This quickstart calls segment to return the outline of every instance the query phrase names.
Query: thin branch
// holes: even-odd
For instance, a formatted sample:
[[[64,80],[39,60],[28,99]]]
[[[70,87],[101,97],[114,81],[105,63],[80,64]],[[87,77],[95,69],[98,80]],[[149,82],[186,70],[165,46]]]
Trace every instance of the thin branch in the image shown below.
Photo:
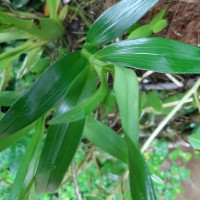
[[[78,200],[82,200],[82,196],[80,192],[78,181],[77,176],[76,165],[74,159],[73,160],[71,164],[71,167],[73,179],[73,182],[76,195]]]
[[[194,92],[194,96],[198,109],[200,114],[200,105],[199,96],[197,91]]]
[[[174,116],[185,103],[196,91],[200,85],[200,77],[191,89],[190,89],[177,105],[173,109],[167,116],[158,126],[154,131],[152,134],[147,140],[143,146],[141,150],[143,152],[148,148],[151,143],[157,136],[167,124]]]

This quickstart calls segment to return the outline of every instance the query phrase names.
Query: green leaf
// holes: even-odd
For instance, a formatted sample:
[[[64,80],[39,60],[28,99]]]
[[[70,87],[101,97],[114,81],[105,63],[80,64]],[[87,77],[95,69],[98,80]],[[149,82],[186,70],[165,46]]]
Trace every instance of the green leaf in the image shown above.
[[[116,133],[111,129],[107,126],[96,120],[91,117],[88,117],[85,124],[84,133],[83,135],[92,143],[99,148],[113,156],[126,163],[128,162],[128,155],[126,142]]]
[[[154,91],[149,92],[147,94],[148,106],[152,107],[156,113],[162,113],[163,109],[162,102],[160,98],[158,93]]]
[[[61,11],[59,15],[59,19],[62,21],[64,21],[68,13],[69,7],[67,3],[66,6],[65,4]]]
[[[39,119],[37,123],[36,124],[36,130],[27,149],[24,157],[22,161],[16,177],[13,185],[11,191],[9,199],[11,200],[16,199],[23,199],[28,195],[32,185],[34,181],[34,178],[39,158],[42,142],[42,140],[44,132],[44,117],[40,119]]]
[[[158,33],[164,29],[168,24],[168,21],[164,19],[162,20],[161,20],[153,26],[153,30],[152,28],[153,33]]]
[[[46,112],[57,102],[63,97],[68,89],[72,82],[78,75],[83,69],[86,62],[86,60],[80,55],[80,51],[76,51],[78,52],[71,53],[65,56],[54,64],[54,65],[45,71],[40,77],[31,87],[8,111],[0,122],[0,138],[3,138],[15,133],[19,130],[30,124]]]
[[[151,178],[147,165],[143,157],[138,148],[129,137],[126,138],[127,142],[129,159],[129,168],[130,186],[132,198],[134,200],[156,200],[156,199]]]
[[[128,66],[144,70],[149,70],[162,73],[174,73],[187,74],[200,73],[200,51],[199,47],[196,47],[176,41],[162,38],[141,38],[143,39],[127,40],[113,44],[101,50],[95,54],[96,58],[101,60],[115,63],[119,64],[128,65]]]
[[[115,66],[114,91],[119,110],[120,115],[121,117],[121,121],[124,132],[135,144],[138,144],[139,122],[139,89],[137,77],[134,72],[133,70],[124,68],[123,67]]]
[[[103,106],[102,104],[103,110],[103,111],[106,115],[107,114],[114,111],[116,108],[116,102],[115,97],[113,92],[109,90],[104,100],[103,101]]]
[[[53,0],[47,0],[47,4],[49,11],[50,15],[50,19],[51,18],[55,20],[59,19],[58,18],[58,10],[60,2],[60,0],[56,0],[52,1]]]
[[[19,131],[15,134],[8,137],[4,138],[0,140],[0,152],[4,151],[4,150],[17,142],[30,132],[30,131],[34,126],[35,128],[35,123],[32,123],[32,124],[26,127]]]
[[[157,0],[123,0],[118,3],[107,10],[95,21],[88,33],[86,40],[86,49],[88,44],[88,49],[103,45],[111,41],[121,35],[130,27],[136,22],[149,10],[159,1]]]
[[[85,122],[84,118],[83,120],[78,121],[74,122],[67,125],[59,125],[51,126],[48,132],[48,136],[45,142],[45,145],[43,149],[40,161],[38,167],[36,177],[36,191],[39,195],[39,193],[53,192],[57,190],[60,185],[69,166],[73,158],[81,139],[82,134]]]
[[[161,20],[162,20],[168,8],[168,6],[165,6],[153,19],[152,21],[151,19],[150,25],[152,28]]]
[[[39,164],[36,177],[36,187],[37,193],[52,192],[57,190],[65,174],[65,173],[71,162],[81,139],[85,122],[85,119],[68,124],[54,125],[50,125],[41,158]],[[87,66],[79,75],[73,82],[63,101],[58,110],[58,115],[73,107],[83,101],[94,93],[96,88],[96,81],[97,75],[93,68]]]
[[[189,136],[188,135],[188,139],[191,145],[194,149],[200,150],[200,134],[199,134],[195,133],[197,134],[193,134]]]
[[[38,47],[38,48],[33,49],[28,52],[28,54],[24,60],[24,61],[17,75],[17,78],[21,78],[23,76],[28,72],[31,71],[29,70],[35,66],[35,65],[39,60],[42,55],[43,51],[43,48],[42,47]]]
[[[65,112],[61,115],[59,115],[52,119],[49,123],[52,124],[59,124],[74,121],[84,118],[94,110],[99,103],[103,100],[106,95],[108,91],[108,87],[106,78],[104,73],[103,73],[101,78],[101,82],[102,81],[100,86],[96,93],[94,94],[89,98],[84,101],[80,104],[71,109],[70,109],[66,112]]]
[[[41,73],[42,72],[48,67],[49,63],[49,58],[41,58],[30,70],[31,72],[36,73]]]
[[[21,92],[11,91],[1,91],[0,94],[0,106],[12,106],[16,101],[16,100],[20,98],[22,94]]]
[[[28,33],[22,30],[12,29],[14,28],[8,28],[10,29],[6,29],[4,32],[0,32],[0,43],[7,42],[9,42],[13,40],[26,39],[30,39],[32,36]]]
[[[117,66],[115,66],[114,90],[121,118],[122,127],[125,135],[125,139],[127,143],[128,151],[129,167],[130,187],[132,198],[134,200],[152,200],[156,199],[155,196],[151,178],[149,172],[148,168],[145,161],[138,148],[139,121],[139,88],[137,78],[133,70],[124,68]]]
[[[35,17],[34,19],[30,20],[17,18],[17,17],[9,15],[1,11],[0,12],[0,20],[7,24],[12,25],[21,30],[27,31],[29,33],[41,39],[46,40],[51,40],[56,39],[62,36],[64,29],[61,24],[60,24],[56,22],[52,19],[48,18],[39,18]]]
[[[146,25],[144,25],[138,28],[131,33],[130,34],[128,37],[128,39],[134,39],[139,38],[148,37],[152,35],[152,31],[150,25],[148,24]]]

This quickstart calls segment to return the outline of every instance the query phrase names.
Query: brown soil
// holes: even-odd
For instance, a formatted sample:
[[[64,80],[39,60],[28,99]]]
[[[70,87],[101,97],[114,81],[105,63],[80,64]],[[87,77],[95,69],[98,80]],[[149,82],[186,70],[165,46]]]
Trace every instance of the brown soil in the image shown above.
[[[162,0],[149,12],[143,20],[143,22],[147,22],[155,16],[163,7],[167,5],[169,6],[168,11],[165,17],[166,18],[168,19],[169,24],[167,28],[161,33],[158,35],[161,36],[166,37],[172,39],[178,40],[184,42],[197,46],[199,46],[200,44],[200,1],[198,0],[166,0]]]

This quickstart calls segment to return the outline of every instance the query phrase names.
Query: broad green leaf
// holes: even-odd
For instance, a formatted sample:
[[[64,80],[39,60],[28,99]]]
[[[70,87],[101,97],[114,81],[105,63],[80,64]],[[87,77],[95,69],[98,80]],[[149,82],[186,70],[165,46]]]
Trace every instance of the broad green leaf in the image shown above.
[[[68,54],[54,64],[42,74],[39,78],[30,88],[8,111],[0,122],[0,138],[3,138],[15,133],[16,132],[30,124],[46,112],[57,102],[63,97],[68,89],[72,82],[78,75],[83,69],[86,62],[86,60],[80,55],[80,51],[79,51]]]
[[[37,193],[52,192],[57,190],[72,160],[81,139],[85,122],[85,119],[68,124],[54,125],[50,125],[41,158],[39,164],[36,177],[36,187]],[[87,66],[79,75],[73,82],[62,103],[58,109],[57,114],[60,114],[80,103],[90,96],[95,92],[96,88],[96,81],[97,75],[93,68]]]
[[[0,32],[0,43],[7,42],[14,40],[25,39],[30,39],[32,36],[28,33],[22,30],[19,30],[11,28],[10,29],[6,29],[6,31],[2,32]]]
[[[16,177],[13,185],[11,191],[9,199],[11,200],[16,199],[23,199],[28,195],[32,185],[34,181],[34,178],[40,154],[40,153],[44,131],[44,123],[45,121],[43,116],[36,124],[36,129],[34,134],[33,135],[24,157],[22,161]]]
[[[147,97],[148,102],[148,106],[149,106],[153,108],[155,112],[160,113],[163,111],[162,101],[161,100],[158,93],[154,91],[150,91],[152,92],[148,92],[146,97]]]
[[[58,38],[62,35],[64,31],[62,25],[56,22],[52,19],[48,18],[34,18],[31,20],[21,19],[14,16],[9,15],[0,11],[0,20],[7,24],[12,25],[21,30],[27,31],[29,33],[35,36],[44,40],[52,40]]]
[[[128,137],[126,139],[128,148],[129,162],[129,171],[130,183],[130,187],[132,198],[134,200],[156,200],[156,196],[155,195],[151,178],[147,165],[140,151],[133,141]]]
[[[55,20],[59,19],[58,18],[58,10],[60,2],[60,0],[56,0],[52,1],[53,0],[47,0],[47,4],[49,11],[50,15],[50,19],[51,18]]]
[[[12,106],[16,101],[16,100],[20,98],[22,94],[21,92],[11,91],[4,91],[0,92],[0,106]]]
[[[15,134],[8,137],[4,138],[0,140],[0,152],[4,151],[4,150],[17,142],[21,139],[26,135],[28,134],[31,129],[35,126],[35,123],[32,123],[32,124],[26,127],[19,131]]]
[[[125,65],[136,68],[144,70],[149,70],[162,73],[174,73],[187,74],[200,73],[200,51],[199,47],[196,47],[176,41],[162,38],[141,38],[143,39],[127,40],[113,44],[101,50],[95,54],[96,58],[101,60]]]
[[[108,87],[107,82],[105,75],[106,74],[103,74],[101,79],[102,81],[100,86],[96,93],[94,94],[89,98],[84,101],[80,104],[71,109],[70,109],[62,114],[63,115],[59,115],[52,119],[49,123],[52,124],[59,124],[74,121],[84,118],[94,110],[99,103],[103,100],[106,95],[108,91]]]
[[[161,20],[162,20],[168,8],[168,6],[165,6],[155,17],[151,20],[150,25],[152,28]]]
[[[84,130],[84,136],[92,143],[99,148],[113,156],[126,163],[128,162],[128,155],[126,142],[120,136],[107,126],[96,120],[91,117],[88,117],[86,121],[85,127]]]
[[[125,31],[135,23],[149,10],[159,1],[157,0],[123,0],[118,3],[107,10],[95,21],[88,33],[86,40],[86,48],[88,48],[88,50],[92,50],[89,48],[93,48],[98,46],[103,45],[122,35]]]
[[[161,20],[153,26],[153,30],[152,28],[153,33],[158,33],[164,29],[168,24],[168,21],[164,19],[162,20]]]
[[[200,150],[200,134],[196,133],[197,134],[193,134],[189,136],[188,135],[188,139],[191,145],[194,149]]]
[[[130,34],[128,37],[128,39],[134,39],[139,38],[148,37],[152,35],[152,31],[150,25],[148,24],[146,25],[144,25],[138,28],[131,33]]]
[[[124,132],[137,146],[138,143],[139,123],[139,89],[137,77],[134,72],[133,70],[124,68],[123,67],[115,66],[114,90],[115,96],[119,110],[120,115],[121,117],[121,121]]]

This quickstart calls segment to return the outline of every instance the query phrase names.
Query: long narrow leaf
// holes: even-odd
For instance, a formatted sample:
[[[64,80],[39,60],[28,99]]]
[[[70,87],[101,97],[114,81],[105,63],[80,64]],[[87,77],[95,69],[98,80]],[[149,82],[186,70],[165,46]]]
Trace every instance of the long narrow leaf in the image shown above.
[[[153,187],[150,175],[144,159],[141,154],[138,147],[139,120],[139,90],[137,78],[134,72],[130,69],[115,66],[115,72],[114,89],[116,100],[118,105],[119,111],[121,117],[122,127],[123,128],[128,149],[129,165],[130,188],[132,197],[133,200],[154,200],[155,196]]]
[[[22,94],[21,92],[11,91],[4,91],[0,92],[0,106],[12,106],[16,101],[16,100],[20,98]]]
[[[59,37],[63,34],[63,27],[52,19],[48,18],[36,18],[31,20],[21,19],[14,16],[9,15],[0,11],[0,20],[1,18],[3,22],[7,24],[13,25],[19,29],[22,30],[24,30],[33,35],[45,40],[51,40],[55,39]]]
[[[7,148],[16,143],[26,135],[35,127],[35,123],[32,123],[32,124],[26,127],[19,131],[15,134],[5,138],[1,139],[0,140],[0,152],[4,151]]]
[[[84,130],[84,136],[92,143],[104,151],[117,158],[126,163],[128,162],[128,154],[126,142],[120,136],[107,126],[96,120],[91,117],[88,117],[86,121],[85,127]]]
[[[38,48],[33,49],[28,52],[28,54],[24,60],[22,65],[17,75],[17,78],[20,78],[30,71],[30,69],[34,67],[37,62],[38,62],[41,57],[43,52],[43,48],[42,47],[38,47]]]
[[[58,7],[59,9],[60,0],[56,0],[52,1],[53,0],[47,0],[47,5],[50,13],[50,17],[55,20],[57,20],[58,16]]]
[[[50,124],[57,124],[69,122],[79,120],[86,117],[89,114],[94,110],[99,103],[100,102],[103,100],[106,95],[108,91],[107,81],[105,76],[103,73],[102,78],[102,82],[100,87],[97,92],[87,99],[80,104],[69,110],[61,115],[58,116],[54,118],[50,121]]]
[[[37,172],[36,179],[36,187],[37,193],[52,192],[57,190],[64,176],[66,171],[70,164],[78,146],[83,132],[84,124],[85,120],[83,120],[67,124],[55,125],[50,125],[42,154]],[[73,107],[77,104],[83,101],[94,93],[96,89],[96,81],[97,75],[93,68],[88,67],[80,73],[78,77],[74,80],[71,86],[58,110],[58,115]]]
[[[187,74],[200,73],[200,51],[199,47],[196,47],[176,41],[162,38],[141,38],[143,39],[127,40],[113,44],[103,49],[96,53],[95,57],[101,60],[125,65],[136,68],[145,70],[149,70],[162,73],[178,73]]]
[[[0,122],[0,138],[6,137],[16,132],[21,129],[30,124],[51,108],[56,102],[62,98],[68,89],[72,82],[82,70],[86,61],[83,57],[82,58],[79,51],[77,52],[71,53],[65,56],[44,72],[40,77],[32,86],[8,111]]]
[[[118,105],[121,118],[122,126],[125,133],[137,146],[138,143],[139,123],[139,88],[137,78],[133,70],[124,68],[123,67],[115,66],[115,72],[114,89],[115,97]]]
[[[0,32],[0,43],[6,42],[14,40],[24,39],[28,39],[32,37],[30,34],[22,30],[16,30],[12,28],[13,29],[7,29],[6,28],[7,32]]]
[[[74,122],[67,125],[56,126],[56,127],[52,126],[48,133],[49,135],[46,141],[38,168],[36,176],[36,193],[53,192],[57,190],[60,185],[69,166],[73,158],[81,139],[85,121],[84,119],[79,121]]]
[[[40,118],[42,119],[39,119],[36,125],[36,130],[34,134],[28,147],[19,169],[13,185],[11,191],[10,195],[9,200],[18,199],[24,199],[29,193],[30,190],[33,183],[33,179],[35,175],[36,169],[38,163],[41,147],[44,130],[44,117]]]
[[[155,195],[151,178],[149,171],[149,170],[145,161],[137,146],[133,143],[131,139],[127,137],[127,139],[126,137],[128,149],[129,165],[129,170],[130,186],[132,198],[134,200],[156,200],[156,196]]]
[[[131,26],[136,22],[149,10],[159,1],[157,0],[123,0],[113,6],[102,14],[95,22],[89,31],[87,36],[86,43],[86,47],[88,44],[89,48],[94,47],[105,44],[111,41],[121,35]]]

